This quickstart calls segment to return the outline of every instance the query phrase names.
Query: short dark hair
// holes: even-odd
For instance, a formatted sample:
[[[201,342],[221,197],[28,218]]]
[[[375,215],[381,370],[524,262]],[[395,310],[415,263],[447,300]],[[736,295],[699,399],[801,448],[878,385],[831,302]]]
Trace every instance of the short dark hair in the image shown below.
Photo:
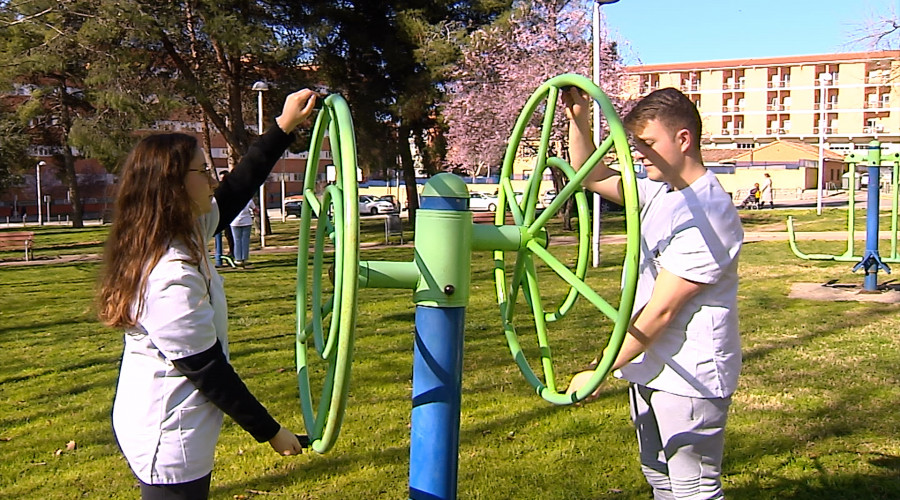
[[[632,132],[641,132],[649,120],[658,120],[668,127],[676,130],[687,129],[691,134],[697,151],[700,151],[700,135],[702,131],[701,119],[696,106],[679,90],[670,87],[656,90],[641,99],[625,117],[623,121],[626,128]]]

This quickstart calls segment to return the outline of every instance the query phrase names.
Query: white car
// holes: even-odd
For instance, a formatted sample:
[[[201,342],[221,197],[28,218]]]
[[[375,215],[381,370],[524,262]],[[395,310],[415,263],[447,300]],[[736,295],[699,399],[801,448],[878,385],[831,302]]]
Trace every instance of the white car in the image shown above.
[[[541,202],[545,207],[550,205],[557,196],[557,192],[554,190],[547,190],[543,195]]]
[[[367,215],[388,214],[394,212],[394,205],[388,201],[377,199],[376,197],[369,195],[360,195],[358,199],[358,209],[360,215]]]
[[[497,207],[498,203],[497,198],[486,193],[478,192],[470,192],[470,198],[469,209],[472,211],[486,211],[495,212]]]

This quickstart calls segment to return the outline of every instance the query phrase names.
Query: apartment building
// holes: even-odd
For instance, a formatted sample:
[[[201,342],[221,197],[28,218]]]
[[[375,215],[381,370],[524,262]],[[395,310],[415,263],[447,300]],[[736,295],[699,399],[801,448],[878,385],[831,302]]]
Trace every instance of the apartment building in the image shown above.
[[[628,67],[629,79],[627,90],[630,97],[637,98],[659,88],[678,87],[698,106],[703,122],[704,147],[752,149],[781,139],[819,145],[822,141],[827,149],[841,153],[864,147],[874,139],[881,141],[886,152],[900,152],[900,51],[864,52],[646,65]]]

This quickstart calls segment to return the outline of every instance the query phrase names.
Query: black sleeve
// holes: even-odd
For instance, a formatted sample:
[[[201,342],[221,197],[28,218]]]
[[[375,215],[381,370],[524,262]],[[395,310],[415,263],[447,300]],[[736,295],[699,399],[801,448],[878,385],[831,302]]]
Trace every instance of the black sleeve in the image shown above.
[[[219,223],[215,232],[218,232],[228,227],[240,211],[244,208],[266,179],[278,160],[293,140],[295,136],[284,133],[278,125],[270,127],[268,131],[253,142],[239,163],[222,181],[216,189],[214,195],[217,202],[220,214]]]
[[[204,352],[172,361],[176,368],[181,372],[196,386],[198,390],[258,441],[263,442],[272,439],[280,429],[280,424],[269,414],[265,408],[252,394],[226,359],[220,342],[217,340],[214,346]]]

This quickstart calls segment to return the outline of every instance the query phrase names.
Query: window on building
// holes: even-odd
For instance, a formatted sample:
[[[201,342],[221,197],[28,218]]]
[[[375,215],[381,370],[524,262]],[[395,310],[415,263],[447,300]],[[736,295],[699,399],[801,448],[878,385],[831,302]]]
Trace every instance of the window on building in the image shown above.
[[[878,95],[874,93],[866,94],[865,103],[865,108],[875,108],[879,106],[878,99]]]

